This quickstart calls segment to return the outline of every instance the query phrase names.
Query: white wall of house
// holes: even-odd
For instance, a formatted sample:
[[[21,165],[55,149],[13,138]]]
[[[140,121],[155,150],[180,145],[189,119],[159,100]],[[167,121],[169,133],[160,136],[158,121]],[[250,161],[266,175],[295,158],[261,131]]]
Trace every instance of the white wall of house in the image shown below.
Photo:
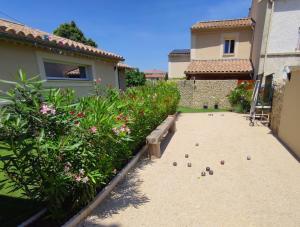
[[[169,56],[168,69],[168,77],[169,79],[176,78],[183,78],[185,77],[185,73],[184,73],[190,63],[190,55],[188,54],[182,54],[184,55]]]
[[[290,52],[288,53],[294,52],[299,44],[300,34],[299,35],[300,21],[300,0],[277,0],[275,2],[271,25],[270,33],[269,38],[268,53],[285,53]]]

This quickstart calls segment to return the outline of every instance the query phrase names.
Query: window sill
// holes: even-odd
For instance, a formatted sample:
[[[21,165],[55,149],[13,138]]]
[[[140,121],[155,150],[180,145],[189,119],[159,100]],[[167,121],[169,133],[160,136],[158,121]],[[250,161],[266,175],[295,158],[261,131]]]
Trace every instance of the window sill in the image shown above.
[[[234,57],[235,56],[234,52],[233,54],[229,53],[228,55],[227,53],[225,54],[224,52],[223,57]]]

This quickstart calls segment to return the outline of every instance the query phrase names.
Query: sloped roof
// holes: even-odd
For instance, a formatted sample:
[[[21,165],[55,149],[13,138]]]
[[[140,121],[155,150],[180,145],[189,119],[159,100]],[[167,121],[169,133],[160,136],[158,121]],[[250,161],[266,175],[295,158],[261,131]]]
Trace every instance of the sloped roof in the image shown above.
[[[147,74],[166,74],[166,72],[161,70],[153,69],[151,70],[145,70],[144,73]]]
[[[252,19],[250,18],[243,18],[239,19],[221,20],[205,21],[201,21],[195,24],[190,28],[193,30],[207,30],[212,29],[229,28],[233,28],[250,27],[254,25],[254,23]]]
[[[248,59],[223,59],[219,60],[194,60],[190,63],[185,72],[185,74],[200,74],[219,73],[249,73],[253,71],[253,68],[250,60]]]
[[[49,45],[54,46],[58,48],[66,48],[71,51],[77,52],[81,52],[98,57],[111,58],[120,60],[124,60],[122,56],[109,52],[93,47],[68,39],[35,29],[29,27],[25,25],[17,23],[3,19],[0,19],[0,38],[5,36],[10,38],[14,38],[19,40],[28,41],[45,45]]]
[[[128,65],[122,62],[119,62],[117,65],[118,68],[129,69],[134,69],[134,67]]]

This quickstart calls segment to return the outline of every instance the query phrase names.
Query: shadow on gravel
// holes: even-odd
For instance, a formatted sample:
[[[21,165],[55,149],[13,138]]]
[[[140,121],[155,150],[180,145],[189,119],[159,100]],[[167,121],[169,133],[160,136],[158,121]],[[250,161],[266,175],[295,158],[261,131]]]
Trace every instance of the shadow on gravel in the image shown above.
[[[150,201],[148,197],[139,190],[140,185],[144,182],[137,176],[136,170],[140,170],[144,169],[146,165],[152,164],[152,161],[145,157],[144,157],[133,170],[131,170],[123,180],[116,187],[110,195],[99,207],[95,209],[90,218],[85,220],[82,224],[82,226],[100,226],[115,227],[119,226],[118,224],[108,225],[102,225],[99,223],[94,223],[93,219],[100,219],[108,217],[114,214],[118,214],[120,210],[124,210],[127,207],[132,206],[136,208]]]

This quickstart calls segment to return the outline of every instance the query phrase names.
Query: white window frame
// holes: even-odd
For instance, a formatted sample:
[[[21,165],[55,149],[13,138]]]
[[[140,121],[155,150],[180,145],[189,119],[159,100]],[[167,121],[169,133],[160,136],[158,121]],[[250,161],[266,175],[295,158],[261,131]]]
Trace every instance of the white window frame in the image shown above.
[[[232,58],[237,57],[239,49],[239,32],[236,32],[232,33],[222,33],[220,42],[221,42],[220,54],[220,58]],[[234,40],[235,42],[234,53],[225,53],[225,40]]]
[[[41,79],[48,81],[72,81],[77,82],[75,81],[81,82],[88,81],[92,81],[96,72],[95,69],[94,61],[79,58],[62,55],[46,53],[38,51],[36,53],[38,64],[39,69],[41,77]],[[81,66],[85,66],[86,68],[86,78],[72,78],[52,77],[47,77],[45,70],[44,62],[48,62],[62,64],[76,65]]]
[[[236,40],[234,39],[225,39],[224,42],[223,54],[226,55],[234,55],[236,51],[235,48]],[[229,52],[225,52],[226,50],[226,44],[227,40],[229,42],[229,46],[228,48]],[[232,45],[234,45],[233,48],[233,52],[230,52],[231,48],[232,50]]]

